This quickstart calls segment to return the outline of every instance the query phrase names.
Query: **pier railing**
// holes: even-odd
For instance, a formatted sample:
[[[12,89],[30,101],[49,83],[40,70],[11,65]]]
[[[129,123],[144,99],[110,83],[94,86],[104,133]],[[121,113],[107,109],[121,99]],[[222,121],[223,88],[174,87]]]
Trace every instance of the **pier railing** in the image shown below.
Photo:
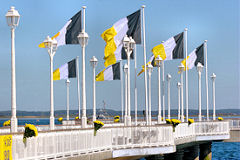
[[[12,150],[13,159],[30,159],[53,158],[70,157],[79,155],[83,154],[101,152],[105,151],[109,151],[113,149],[126,148],[138,147],[161,146],[165,145],[167,146],[174,145],[174,139],[172,133],[172,126],[141,126],[139,127],[121,127],[103,128],[97,131],[97,136],[93,136],[93,129],[64,130],[45,132],[40,132],[38,136],[33,138],[28,138],[25,145],[23,142],[23,135],[19,134],[13,135]]]
[[[105,126],[98,131],[95,137],[93,133],[93,128],[88,128],[84,129],[76,128],[78,126],[59,126],[60,130],[46,131],[45,130],[47,126],[42,126],[37,137],[27,138],[25,145],[23,142],[23,133],[12,134],[12,155],[13,159],[49,159],[71,157],[85,155],[92,153],[110,152],[127,149],[152,148],[156,147],[158,148],[171,147],[173,148],[177,145],[192,142],[206,140],[216,140],[227,139],[229,136],[229,121],[211,121],[207,122],[195,122],[190,125],[187,123],[181,123],[173,130],[172,125],[166,124],[157,124],[149,126],[121,126],[113,125]]]
[[[231,126],[229,126],[231,130],[240,130],[240,119],[231,119],[233,120],[229,120],[229,125]]]
[[[228,134],[229,134],[229,122],[227,121],[220,122],[220,121],[218,122],[199,122],[195,123],[195,134],[198,135],[218,135],[223,134],[221,135]]]

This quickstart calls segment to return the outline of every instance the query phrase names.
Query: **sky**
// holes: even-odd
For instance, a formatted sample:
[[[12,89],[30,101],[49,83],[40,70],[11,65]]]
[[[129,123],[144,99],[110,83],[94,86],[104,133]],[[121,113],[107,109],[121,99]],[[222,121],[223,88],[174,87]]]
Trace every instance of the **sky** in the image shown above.
[[[62,0],[36,0],[32,1],[26,0],[13,0],[9,1],[0,1],[0,97],[0,111],[11,110],[11,40],[10,29],[7,25],[5,15],[11,6],[15,6],[21,15],[19,25],[16,29],[15,33],[16,51],[16,78],[17,100],[17,110],[34,111],[50,111],[50,63],[49,56],[46,49],[42,48],[38,48],[38,44],[42,42],[46,37],[55,35],[65,24],[70,18],[80,10],[83,5],[87,6],[86,11],[86,31],[90,37],[89,42],[86,48],[86,85],[87,109],[92,109],[92,68],[89,61],[92,56],[96,56],[99,61],[95,72],[98,73],[104,68],[104,61],[103,61],[105,42],[100,35],[117,21],[141,8],[142,5],[146,5],[145,11],[146,27],[146,42],[147,60],[152,55],[151,49],[165,40],[181,32],[187,27],[188,29],[188,54],[207,39],[208,61],[209,101],[209,108],[212,109],[212,82],[210,76],[213,72],[217,75],[216,82],[216,109],[240,108],[240,96],[239,92],[240,82],[240,55],[239,39],[240,3],[238,0],[170,0],[70,0],[66,1]],[[96,99],[97,109],[103,108],[103,99],[106,103],[106,109],[121,110],[121,103],[120,80],[112,81],[96,82]],[[79,55],[80,67],[82,62],[81,45],[66,45],[58,48],[54,58],[54,70]],[[182,60],[173,60],[165,62],[165,74],[171,74],[171,109],[177,109],[178,103],[177,84],[180,80],[180,75],[177,74],[177,67]],[[198,80],[196,68],[189,70],[189,109],[198,109]],[[66,109],[66,89],[65,80],[54,81],[54,102],[55,110],[62,110]],[[152,76],[152,110],[157,110],[158,104],[158,91],[157,68],[154,69]],[[142,75],[137,78],[138,98],[138,109],[142,111],[145,107],[144,89],[144,76]],[[70,110],[78,109],[77,104],[77,79],[70,79]],[[134,105],[134,61],[131,61],[131,108],[133,111]],[[138,73],[143,65],[143,45],[137,45],[137,59]],[[206,110],[205,71],[202,72],[202,108]]]

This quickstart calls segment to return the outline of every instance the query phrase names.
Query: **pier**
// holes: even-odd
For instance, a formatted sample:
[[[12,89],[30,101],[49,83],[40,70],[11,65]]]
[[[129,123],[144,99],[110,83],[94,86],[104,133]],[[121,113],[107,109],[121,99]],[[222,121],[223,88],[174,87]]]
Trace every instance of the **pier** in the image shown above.
[[[39,132],[38,137],[28,138],[26,144],[23,143],[23,127],[18,127],[18,133],[12,133],[12,159],[84,159],[88,160],[103,159],[135,159],[143,157],[147,159],[186,159],[187,156],[190,159],[196,158],[200,156],[211,156],[211,143],[214,141],[220,141],[230,139],[230,125],[229,121],[204,121],[202,122],[195,122],[189,125],[188,123],[182,123],[177,126],[174,132],[171,124],[159,124],[145,125],[145,122],[138,122],[137,127],[134,123],[130,126],[126,126],[122,123],[114,124],[107,124],[97,132],[97,136],[94,136],[92,126],[88,124],[88,128],[83,128],[79,125],[64,125],[56,126],[55,130],[49,130],[49,126],[37,126]],[[4,135],[10,134],[10,130],[6,130]],[[0,129],[3,136],[3,129]]]

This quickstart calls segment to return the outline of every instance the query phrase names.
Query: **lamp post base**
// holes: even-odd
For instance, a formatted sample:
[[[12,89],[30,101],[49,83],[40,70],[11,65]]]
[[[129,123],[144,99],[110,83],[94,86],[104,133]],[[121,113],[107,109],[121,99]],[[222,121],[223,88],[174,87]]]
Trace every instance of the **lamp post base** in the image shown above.
[[[55,118],[54,117],[50,117],[50,130],[54,130],[55,126]]]
[[[82,128],[86,128],[87,126],[87,117],[86,116],[82,116]]]
[[[153,124],[152,123],[152,119],[150,115],[149,117],[149,125]]]
[[[18,129],[17,125],[18,127],[18,121],[16,117],[11,117],[11,132],[14,133],[12,132],[17,132],[17,127]]]
[[[181,122],[184,122],[184,116],[181,116]],[[186,121],[188,121],[187,119]]]
[[[128,124],[128,116],[126,114],[124,117],[124,125],[127,126]]]
[[[129,116],[127,117],[128,121],[127,119],[128,124],[126,125],[131,126],[132,122],[131,124],[131,116]]]
[[[93,116],[93,120],[92,118],[93,122],[96,121],[96,116]]]
[[[158,115],[158,124],[161,124],[162,120],[162,119],[161,115]]]

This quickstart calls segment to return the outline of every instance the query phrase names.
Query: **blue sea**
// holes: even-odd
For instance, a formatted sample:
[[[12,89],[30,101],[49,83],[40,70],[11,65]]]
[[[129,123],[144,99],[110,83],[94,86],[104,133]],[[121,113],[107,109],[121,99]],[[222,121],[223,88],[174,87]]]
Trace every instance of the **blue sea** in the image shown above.
[[[240,160],[240,142],[213,142],[212,147],[212,159],[215,160]],[[49,119],[47,118],[18,118],[18,125],[25,125],[25,123],[28,123],[36,125],[48,125],[49,123]],[[9,119],[0,119],[0,126],[1,128],[4,122],[5,121]],[[55,120],[55,124],[60,124],[56,118]]]

